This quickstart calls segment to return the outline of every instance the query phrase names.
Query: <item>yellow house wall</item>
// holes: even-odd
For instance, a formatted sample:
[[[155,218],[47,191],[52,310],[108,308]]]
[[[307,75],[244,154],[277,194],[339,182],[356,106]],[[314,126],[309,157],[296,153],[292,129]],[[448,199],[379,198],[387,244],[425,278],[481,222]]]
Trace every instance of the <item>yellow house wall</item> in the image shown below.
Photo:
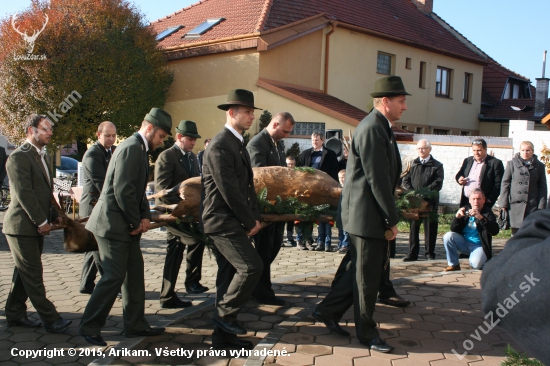
[[[408,110],[404,114],[400,122],[405,125],[423,125],[451,130],[457,134],[461,130],[479,130],[477,116],[479,115],[483,66],[441,55],[435,53],[343,29],[338,27],[330,38],[328,93],[361,109],[365,110],[376,80],[385,76],[376,72],[378,51],[394,55],[392,68],[394,74],[402,78],[407,91],[413,95],[407,97]],[[435,97],[435,78],[438,65],[453,70],[451,98]],[[466,72],[473,74],[473,82],[471,99],[473,103],[463,103],[462,99],[464,76]],[[426,62],[426,88],[419,88],[420,61]],[[405,65],[407,57],[412,59],[412,69],[407,69]]]
[[[182,59],[168,62],[168,67],[174,76],[174,81],[170,88],[168,96],[168,103],[186,100],[205,98],[222,95],[226,96],[229,90],[241,88],[253,91],[257,90],[256,82],[259,76],[259,55],[255,49],[242,50]]]
[[[321,81],[321,67],[323,59],[323,29],[315,32],[279,46],[267,51],[259,52],[260,65],[259,72],[261,78],[269,79],[283,82],[295,84],[311,88],[319,89]]]

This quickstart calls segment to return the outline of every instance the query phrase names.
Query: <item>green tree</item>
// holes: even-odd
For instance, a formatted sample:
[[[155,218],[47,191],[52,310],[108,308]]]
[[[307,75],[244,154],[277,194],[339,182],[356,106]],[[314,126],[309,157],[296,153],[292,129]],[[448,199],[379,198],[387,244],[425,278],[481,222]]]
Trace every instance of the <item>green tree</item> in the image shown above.
[[[286,156],[293,156],[297,161],[301,151],[300,150],[299,143],[295,142],[295,143],[291,145],[291,146],[286,152]]]
[[[52,140],[53,146],[60,146],[77,141],[80,158],[86,150],[86,145],[94,135],[100,122],[108,120],[116,124],[118,137],[126,137],[135,132],[151,107],[162,107],[165,103],[168,89],[173,79],[172,74],[166,70],[166,61],[143,15],[126,0],[33,0],[31,6],[14,20],[15,28],[29,35],[42,28],[47,16],[47,24],[36,40],[32,55],[46,55],[46,60],[18,60],[16,55],[30,55],[22,38],[13,27],[11,17],[0,20],[0,130],[12,143],[19,143],[24,137],[23,125],[25,117],[31,113],[47,113],[55,124],[55,131]],[[69,104],[64,104],[70,94]]]
[[[272,114],[267,110],[264,110],[259,119],[259,130],[260,132],[269,125],[270,122],[272,118]]]

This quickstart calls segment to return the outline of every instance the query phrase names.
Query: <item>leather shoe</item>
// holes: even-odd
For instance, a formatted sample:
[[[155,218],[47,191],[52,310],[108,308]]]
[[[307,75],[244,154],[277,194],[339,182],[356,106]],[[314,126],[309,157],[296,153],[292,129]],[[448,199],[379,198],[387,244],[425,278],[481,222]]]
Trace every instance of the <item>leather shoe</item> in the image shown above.
[[[259,303],[267,305],[282,306],[285,304],[285,301],[280,298],[276,297],[271,297],[273,298],[261,299],[256,298],[256,299]]]
[[[252,342],[242,339],[238,338],[236,335],[228,333],[224,331],[220,328],[216,326],[212,335],[212,346],[216,349],[253,349],[254,347]]]
[[[318,321],[324,323],[327,328],[333,332],[340,335],[345,336],[350,336],[350,333],[345,330],[342,328],[340,326],[335,320],[329,317],[324,315],[317,311],[312,312],[312,317]]]
[[[436,256],[435,254],[429,254],[425,256],[427,257],[426,258],[430,260],[435,260]]]
[[[247,332],[245,328],[240,325],[237,321],[229,322],[225,322],[219,319],[213,317],[212,322],[213,324],[218,327],[222,330],[228,333],[233,334],[246,334]]]
[[[379,302],[388,305],[398,307],[404,307],[409,306],[411,302],[410,301],[403,298],[398,295],[394,295],[386,298],[379,298]]]
[[[131,335],[126,335],[127,338],[141,337],[154,336],[159,335],[165,332],[165,328],[163,327],[151,327],[149,328],[148,328]]]
[[[93,345],[100,346],[107,346],[107,344],[101,336],[92,336],[86,335],[84,337],[87,342]]]
[[[317,244],[317,246],[313,249],[311,250],[318,251],[324,251],[325,249],[323,245]]]
[[[403,262],[408,262],[417,261],[417,257],[411,256],[412,255],[408,255],[403,258]]]
[[[165,301],[161,301],[160,306],[165,309],[166,309],[187,308],[192,306],[192,301],[182,300],[178,297],[176,296],[171,299]]]
[[[42,323],[28,318],[29,317],[25,317],[20,319],[12,321],[8,321],[7,324],[8,327],[18,326],[22,327],[31,328],[35,328],[39,327],[43,324]]]
[[[202,285],[198,282],[196,282],[186,286],[186,292],[192,294],[198,294],[203,293],[209,290],[209,288]]]
[[[309,250],[306,246],[302,244],[298,244],[297,248],[299,249],[297,250]]]
[[[45,328],[47,332],[54,333],[60,333],[66,330],[68,326],[72,323],[72,320],[66,320],[61,317],[60,317],[54,322],[49,324],[45,324]]]
[[[379,352],[386,353],[391,352],[394,348],[386,343],[384,340],[379,337],[377,338],[367,342],[360,342],[371,350]]]
[[[461,268],[459,264],[458,265],[450,266],[447,267],[443,270],[446,272],[453,271],[457,271],[461,270]]]

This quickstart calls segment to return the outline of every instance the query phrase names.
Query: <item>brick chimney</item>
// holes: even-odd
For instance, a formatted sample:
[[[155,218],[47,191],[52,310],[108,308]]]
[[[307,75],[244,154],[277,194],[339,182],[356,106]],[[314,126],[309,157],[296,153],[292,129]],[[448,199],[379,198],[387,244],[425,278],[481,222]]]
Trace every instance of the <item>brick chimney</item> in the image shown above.
[[[427,14],[429,14],[433,12],[433,0],[412,0],[412,1],[416,6],[419,10]]]
[[[534,117],[542,117],[548,113],[548,101],[549,83],[550,79],[542,77],[544,78],[536,78],[536,93],[535,102]]]

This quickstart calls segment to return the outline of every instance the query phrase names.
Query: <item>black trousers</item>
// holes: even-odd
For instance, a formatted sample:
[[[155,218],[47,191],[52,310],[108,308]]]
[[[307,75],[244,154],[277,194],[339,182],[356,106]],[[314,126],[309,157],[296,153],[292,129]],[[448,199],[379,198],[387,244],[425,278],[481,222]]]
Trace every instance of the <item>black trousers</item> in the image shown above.
[[[190,235],[175,236],[168,231],[167,252],[163,272],[163,278],[160,296],[160,302],[168,301],[177,295],[175,291],[176,284],[186,248],[187,246],[186,265],[186,276],[185,283],[186,287],[194,283],[200,282],[201,278],[203,255],[205,247],[205,242]]]
[[[316,308],[324,315],[332,317],[335,321],[339,321],[347,310],[354,304],[354,315],[357,334],[360,341],[365,342],[379,337],[373,317],[377,296],[385,298],[397,295],[389,278],[390,272],[390,266],[388,260],[388,241],[381,239],[365,238],[350,234],[351,243],[350,249],[343,258],[332,283],[330,292]],[[385,263],[389,264],[384,268]]]
[[[262,273],[263,267],[262,260],[254,248],[250,239],[246,234],[243,228],[235,228],[234,230],[212,234],[208,234],[216,246],[216,259],[218,266],[218,270],[216,280],[216,308],[213,317],[226,322],[236,321],[238,313],[246,304],[250,298]]]
[[[273,222],[272,224],[262,229],[253,237],[255,245],[255,248],[263,263],[263,270],[260,277],[253,294],[258,300],[274,298],[275,294],[272,288],[270,266],[280,251],[282,245],[284,234],[284,222]]]
[[[91,293],[95,287],[95,280],[98,272],[103,276],[103,269],[100,260],[99,253],[100,252],[96,251],[85,252],[84,256],[83,265],[81,275],[80,288],[80,292]]]
[[[419,253],[420,249],[419,236],[420,227],[423,222],[424,225],[425,237],[425,255],[435,255],[435,247],[437,238],[438,222],[437,220],[432,222],[427,217],[422,220],[412,221],[410,226],[409,245],[410,247],[409,254],[411,257],[418,258]]]

